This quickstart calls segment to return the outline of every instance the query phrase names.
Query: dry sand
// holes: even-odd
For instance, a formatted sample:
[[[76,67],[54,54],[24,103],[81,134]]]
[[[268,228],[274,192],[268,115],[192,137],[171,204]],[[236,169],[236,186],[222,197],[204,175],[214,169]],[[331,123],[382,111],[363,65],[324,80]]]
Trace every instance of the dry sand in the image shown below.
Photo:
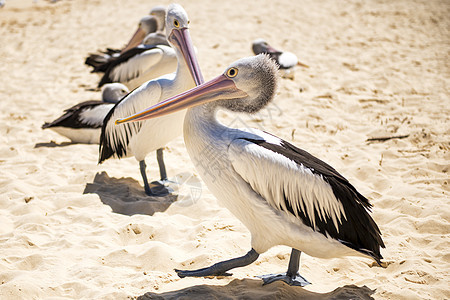
[[[7,0],[0,14],[0,299],[60,299],[64,298],[121,299],[143,295],[148,299],[159,293],[168,298],[204,296],[222,298],[313,298],[438,299],[450,298],[449,286],[450,256],[449,250],[450,70],[450,1],[336,1],[332,0],[272,1],[179,1],[190,15],[192,36],[206,80],[221,73],[229,63],[251,54],[250,44],[255,38],[264,37],[274,46],[296,53],[310,69],[296,69],[295,80],[282,80],[274,104],[255,117],[222,113],[221,118],[227,124],[264,128],[327,161],[351,181],[374,205],[373,216],[381,229],[387,248],[382,252],[388,268],[373,267],[370,261],[358,258],[324,260],[302,255],[301,273],[314,284],[303,289],[278,282],[264,287],[252,276],[286,271],[290,249],[282,246],[274,247],[249,266],[234,270],[231,278],[177,278],[173,268],[196,268],[246,253],[250,247],[250,236],[245,227],[216,201],[204,185],[195,201],[156,203],[146,200],[136,159],[111,160],[97,166],[98,146],[75,144],[49,130],[40,130],[42,124],[55,118],[65,109],[81,101],[100,98],[100,92],[90,90],[100,78],[82,63],[88,53],[107,46],[122,47],[139,21],[155,5],[170,2],[93,0],[57,1]],[[166,162],[170,176],[196,174],[180,138],[167,145]],[[157,166],[153,154],[148,157],[150,178],[157,177]],[[369,137],[409,135],[383,142],[366,142]],[[189,195],[190,189],[185,187],[179,195]]]

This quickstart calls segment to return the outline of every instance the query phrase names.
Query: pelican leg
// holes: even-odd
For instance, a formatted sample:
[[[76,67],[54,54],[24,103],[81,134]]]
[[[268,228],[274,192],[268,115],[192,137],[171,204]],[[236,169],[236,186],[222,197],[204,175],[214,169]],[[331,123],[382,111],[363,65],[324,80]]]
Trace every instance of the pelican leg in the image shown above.
[[[293,248],[291,254],[288,269],[286,273],[274,274],[262,275],[264,276],[257,276],[262,279],[264,283],[262,284],[265,285],[271,283],[278,280],[281,280],[292,286],[305,286],[311,283],[307,281],[307,280],[298,273],[301,253],[299,250]]]
[[[217,263],[209,267],[195,270],[181,270],[175,269],[175,273],[176,272],[180,278],[189,277],[219,276],[230,276],[233,274],[227,273],[227,271],[234,268],[246,266],[254,262],[260,255],[252,248],[246,255]]]
[[[158,196],[165,196],[174,192],[174,190],[166,185],[166,184],[168,180],[164,161],[163,156],[163,148],[158,148],[156,154],[157,152],[157,159],[159,167],[161,180],[151,182],[151,186],[153,186],[152,190],[153,194],[155,194]]]
[[[146,165],[145,160],[143,160],[139,162],[140,167],[140,171],[143,179],[145,192],[148,195],[152,195],[152,193],[149,185],[148,182],[146,174]]]
[[[157,159],[160,171],[161,182],[167,180],[167,175],[164,161],[163,156],[163,148],[159,148],[161,149],[157,149]]]
[[[145,160],[143,160],[139,162],[140,167],[140,171],[143,179],[145,192],[148,196],[158,197],[162,197],[168,195],[169,193],[168,188],[166,187],[162,184],[158,184],[152,189],[149,184],[147,179],[146,170],[146,165]]]

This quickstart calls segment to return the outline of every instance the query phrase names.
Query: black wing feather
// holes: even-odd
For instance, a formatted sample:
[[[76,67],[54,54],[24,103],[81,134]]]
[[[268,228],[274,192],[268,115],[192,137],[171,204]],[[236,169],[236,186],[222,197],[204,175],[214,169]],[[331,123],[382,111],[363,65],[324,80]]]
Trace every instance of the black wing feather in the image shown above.
[[[330,217],[322,218],[321,214],[316,210],[314,212],[316,225],[314,229],[309,217],[300,209],[296,212],[292,206],[284,193],[285,203],[288,211],[294,215],[298,214],[304,224],[325,235],[333,238],[345,245],[353,249],[368,255],[374,258],[379,263],[382,258],[380,251],[380,247],[385,248],[379,228],[369,214],[371,206],[367,198],[362,195],[341,175],[332,167],[309,153],[281,139],[280,145],[270,143],[264,140],[244,138],[244,140],[254,143],[266,149],[282,155],[298,164],[308,168],[316,175],[320,176],[330,185],[335,196],[342,204],[346,215],[346,219],[342,219],[337,229]]]
[[[127,156],[127,147],[131,136],[130,127],[135,127],[137,132],[139,131],[141,126],[141,122],[128,123],[122,125],[125,129],[125,143],[119,143],[115,145],[115,150],[111,147],[112,143],[111,139],[106,133],[106,126],[110,121],[112,116],[115,111],[116,107],[129,96],[132,92],[130,92],[127,96],[123,97],[120,101],[115,104],[113,108],[109,111],[105,118],[103,122],[100,139],[99,148],[99,159],[98,163],[100,164],[107,159],[115,155],[119,158]]]
[[[80,114],[85,111],[94,108],[99,105],[109,104],[102,101],[94,100],[82,102],[68,109],[64,110],[64,114],[52,122],[48,123],[47,122],[41,127],[44,129],[53,127],[57,127],[80,128],[100,128],[102,124],[91,124],[89,125],[83,122],[80,118]]]
[[[104,65],[102,65],[102,68],[106,70],[98,85],[98,87],[100,87],[107,83],[111,83],[112,82],[112,78],[110,76],[115,67],[121,64],[126,62],[133,57],[146,51],[152,49],[157,48],[157,46],[155,45],[140,45],[127,51],[123,53],[119,56],[110,60]]]

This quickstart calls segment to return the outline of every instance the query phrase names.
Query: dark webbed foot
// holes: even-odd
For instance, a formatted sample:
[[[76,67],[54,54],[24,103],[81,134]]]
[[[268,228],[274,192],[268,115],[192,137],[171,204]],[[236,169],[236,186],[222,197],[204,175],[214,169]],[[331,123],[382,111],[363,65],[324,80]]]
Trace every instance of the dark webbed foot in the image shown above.
[[[281,280],[292,286],[299,286],[303,287],[311,283],[307,281],[307,280],[298,273],[301,253],[300,251],[293,248],[291,253],[288,270],[287,272],[278,274],[270,274],[261,276],[257,276],[262,279],[265,285],[273,282],[279,280]]]
[[[151,188],[148,190],[149,189],[145,189],[146,194],[149,196],[159,197],[163,197],[173,193],[174,191],[173,189],[166,185],[166,181],[154,181],[150,183]]]
[[[278,274],[271,274],[259,276],[256,276],[262,279],[264,283],[262,284],[264,285],[280,280],[286,282],[288,285],[293,286],[300,286],[302,287],[312,283],[308,281],[298,273],[292,276],[287,275],[287,273],[282,273]]]
[[[227,271],[238,267],[242,267],[250,264],[258,258],[259,254],[252,248],[246,255],[217,263],[209,267],[195,270],[181,270],[175,269],[175,273],[176,272],[180,278],[189,277],[195,277],[218,276],[231,276],[232,274],[227,272]]]
[[[213,267],[215,266],[211,266],[211,267],[194,270],[183,270],[175,269],[175,271],[180,278],[189,277],[198,277],[217,276],[232,276],[232,273],[222,272],[219,270],[215,270]]]

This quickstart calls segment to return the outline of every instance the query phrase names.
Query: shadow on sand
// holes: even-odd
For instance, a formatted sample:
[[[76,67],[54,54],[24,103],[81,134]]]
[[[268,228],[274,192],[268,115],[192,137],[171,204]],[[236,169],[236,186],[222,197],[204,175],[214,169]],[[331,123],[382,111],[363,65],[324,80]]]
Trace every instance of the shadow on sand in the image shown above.
[[[113,178],[108,176],[106,172],[96,174],[93,183],[87,183],[83,194],[93,193],[98,194],[103,203],[110,206],[114,212],[126,215],[143,214],[152,215],[156,212],[163,212],[177,199],[177,195],[169,195],[165,197],[151,197],[146,195],[143,188],[135,179],[129,178]]]
[[[34,147],[35,148],[47,147],[51,148],[60,147],[64,147],[77,144],[78,143],[68,142],[64,142],[59,144],[53,141],[50,142],[36,143]]]
[[[176,299],[268,299],[311,299],[315,300],[336,299],[373,299],[371,295],[376,291],[372,290],[365,286],[360,287],[353,285],[348,285],[338,288],[331,292],[322,294],[309,291],[303,288],[299,287],[290,286],[280,280],[267,285],[263,286],[261,280],[251,279],[236,279],[224,286],[212,285],[199,285],[190,287],[175,291],[158,294],[159,293],[148,292],[136,299],[140,300],[161,299],[167,300]]]

